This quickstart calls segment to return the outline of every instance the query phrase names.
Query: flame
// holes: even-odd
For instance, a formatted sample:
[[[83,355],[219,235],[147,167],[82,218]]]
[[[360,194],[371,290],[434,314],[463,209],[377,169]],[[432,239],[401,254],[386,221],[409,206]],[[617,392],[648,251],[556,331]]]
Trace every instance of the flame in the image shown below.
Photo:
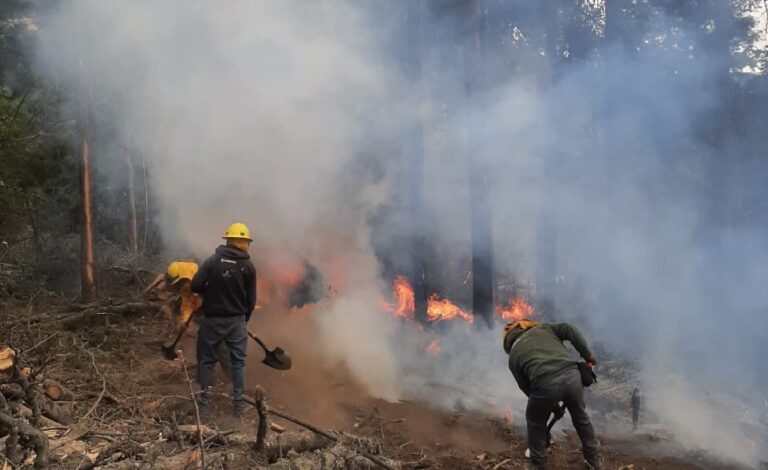
[[[379,300],[379,307],[383,310],[394,314],[402,318],[413,319],[415,310],[415,291],[406,276],[396,276],[393,282],[392,293],[392,303],[384,300]],[[442,298],[436,293],[432,293],[428,298],[427,311],[427,321],[435,322],[460,318],[471,324],[474,320],[473,314],[464,310],[448,299]],[[520,297],[516,297],[509,300],[508,304],[496,306],[497,313],[504,321],[518,321],[533,316],[533,307]]]
[[[426,348],[427,353],[432,356],[436,356],[440,354],[441,350],[441,348],[438,340],[436,339],[435,339],[428,344]]]
[[[393,313],[398,316],[405,318],[412,318],[415,311],[415,294],[413,288],[407,279],[403,276],[397,276],[393,282],[393,295],[394,303],[388,303],[385,301],[380,301],[380,307],[384,310]]]
[[[380,308],[401,317],[412,319],[415,311],[415,295],[413,287],[404,276],[397,276],[393,282],[393,297],[394,303],[389,303],[385,301],[380,301]],[[460,317],[469,323],[473,323],[473,315],[463,310],[448,299],[441,299],[437,294],[433,293],[428,299],[427,312],[427,319],[430,321],[437,321],[448,320]]]
[[[473,321],[473,315],[460,308],[448,299],[440,299],[437,294],[434,293],[430,295],[428,300],[427,313],[427,318],[431,321],[437,321],[448,320],[460,317],[471,324]]]
[[[506,306],[502,305],[496,307],[496,310],[502,319],[509,321],[519,321],[532,316],[533,314],[533,307],[526,302],[522,297],[516,297],[509,300],[508,304]]]

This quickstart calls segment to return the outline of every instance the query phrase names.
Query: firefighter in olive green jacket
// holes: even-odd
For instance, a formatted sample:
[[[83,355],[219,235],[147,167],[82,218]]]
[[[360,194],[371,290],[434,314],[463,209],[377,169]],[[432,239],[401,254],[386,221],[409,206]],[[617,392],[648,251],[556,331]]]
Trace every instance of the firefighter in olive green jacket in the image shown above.
[[[583,337],[577,329],[566,323],[543,323],[527,320],[523,320],[505,325],[503,347],[509,358],[509,367],[520,388],[528,397],[526,412],[527,429],[532,469],[547,469],[547,443],[548,435],[547,420],[559,403],[564,401],[582,444],[582,451],[588,468],[602,469],[595,432],[585,408],[582,380],[576,361],[563,342],[568,340],[589,365],[593,366],[596,362]]]

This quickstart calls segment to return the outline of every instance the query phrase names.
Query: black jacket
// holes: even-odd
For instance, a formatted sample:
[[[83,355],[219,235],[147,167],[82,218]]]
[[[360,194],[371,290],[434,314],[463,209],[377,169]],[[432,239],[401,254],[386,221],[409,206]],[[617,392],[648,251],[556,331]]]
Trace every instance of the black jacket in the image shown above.
[[[256,271],[247,253],[233,247],[225,246],[219,246],[213,255],[204,262],[192,280],[191,287],[192,291],[201,294],[203,298],[202,310],[207,317],[224,317],[244,315],[247,322],[256,304]]]

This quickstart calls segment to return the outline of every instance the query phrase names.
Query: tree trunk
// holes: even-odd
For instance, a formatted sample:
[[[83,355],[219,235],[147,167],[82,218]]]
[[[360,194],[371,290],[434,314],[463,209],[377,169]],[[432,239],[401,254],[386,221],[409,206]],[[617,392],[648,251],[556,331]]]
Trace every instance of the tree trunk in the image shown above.
[[[141,165],[143,178],[144,200],[144,222],[143,233],[142,252],[146,251],[148,244],[148,233],[150,225],[150,199],[148,182],[146,161],[143,153],[141,153]]]
[[[492,321],[494,295],[492,214],[490,196],[490,183],[486,161],[486,140],[483,134],[484,126],[479,123],[479,117],[486,104],[484,96],[484,45],[486,25],[485,4],[484,0],[472,0],[470,20],[471,24],[469,37],[465,49],[465,83],[468,111],[468,160],[470,179],[470,195],[472,254],[472,266],[473,312],[475,317],[485,319],[480,324],[490,325]]]
[[[557,227],[553,216],[552,209],[556,202],[552,198],[552,192],[550,188],[556,184],[555,169],[557,162],[558,155],[550,153],[542,156],[543,165],[541,176],[536,244],[537,262],[536,276],[537,310],[545,316],[556,308],[557,266]],[[541,2],[541,15],[546,26],[544,46],[551,70],[549,77],[550,83],[546,85],[554,86],[562,60],[558,52],[558,42],[560,35],[559,10],[559,1]],[[556,112],[553,108],[548,112]]]
[[[410,83],[410,92],[405,97],[410,103],[414,103],[417,111],[415,120],[406,124],[403,137],[404,164],[407,171],[406,181],[408,196],[409,213],[411,224],[411,256],[410,277],[413,281],[415,318],[423,324],[427,322],[428,292],[426,257],[427,244],[425,230],[425,217],[423,201],[423,132],[421,110],[422,97],[421,90],[421,28],[422,2],[418,0],[410,0],[406,7],[406,29],[403,47],[405,54],[403,62],[405,76]]]
[[[133,152],[129,149],[126,154],[126,160],[128,172],[127,178],[128,188],[129,223],[129,235],[128,233],[130,253],[134,257],[136,257],[138,253],[138,226],[136,206],[135,196],[134,175]]]
[[[32,230],[32,237],[35,247],[35,262],[37,266],[39,266],[44,254],[44,247],[39,226],[38,206],[39,208],[38,196],[33,188],[30,193],[26,194],[25,203],[28,214],[30,226]]]
[[[89,144],[84,122],[81,127],[81,185],[82,207],[81,248],[81,284],[82,302],[87,303],[94,302],[96,295],[94,268],[94,254],[92,200],[91,185]]]

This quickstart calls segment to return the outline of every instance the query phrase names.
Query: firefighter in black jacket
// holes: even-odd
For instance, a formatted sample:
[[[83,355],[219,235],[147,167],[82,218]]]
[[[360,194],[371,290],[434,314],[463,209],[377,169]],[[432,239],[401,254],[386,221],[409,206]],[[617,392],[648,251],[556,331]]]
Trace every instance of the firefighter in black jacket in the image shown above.
[[[242,414],[244,407],[243,396],[245,389],[245,363],[248,337],[246,325],[255,306],[256,300],[256,272],[248,253],[251,241],[250,232],[247,226],[239,222],[230,225],[224,236],[226,244],[217,248],[214,254],[205,261],[193,278],[191,286],[193,292],[202,294],[203,300],[202,309],[204,317],[199,329],[197,345],[198,379],[201,390],[198,401],[203,416],[210,417],[209,403],[210,399],[209,389],[213,384],[213,374],[215,366],[218,361],[217,348],[221,342],[225,342],[229,349],[232,371],[233,393],[233,413],[237,418]]]

